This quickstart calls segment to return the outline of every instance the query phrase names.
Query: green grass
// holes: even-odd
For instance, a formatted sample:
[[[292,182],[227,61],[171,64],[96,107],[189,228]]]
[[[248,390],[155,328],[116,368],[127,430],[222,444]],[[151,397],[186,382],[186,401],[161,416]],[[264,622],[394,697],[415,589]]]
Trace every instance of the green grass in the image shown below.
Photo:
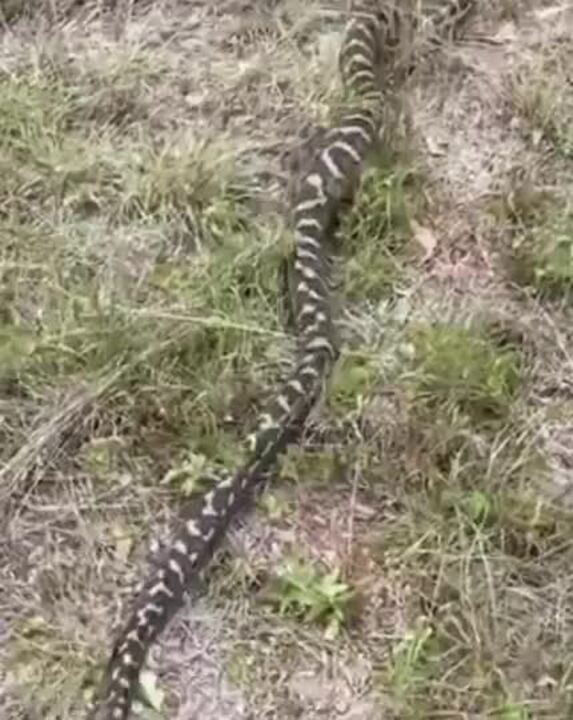
[[[358,475],[360,486],[369,488],[369,492],[391,498],[393,512],[355,541],[366,545],[378,568],[377,577],[394,577],[395,588],[404,588],[402,620],[407,626],[395,631],[388,654],[380,653],[375,685],[381,708],[397,717],[410,719],[470,712],[482,717],[536,717],[538,707],[557,716],[570,706],[567,687],[536,685],[525,678],[532,671],[535,678],[560,676],[563,667],[555,660],[564,639],[550,621],[555,608],[549,600],[561,571],[571,559],[571,513],[543,497],[540,488],[548,470],[544,455],[537,450],[525,402],[526,384],[525,358],[518,347],[502,344],[486,324],[476,322],[472,327],[441,324],[412,326],[407,337],[412,346],[408,362],[386,374],[371,360],[344,358],[338,382],[355,391],[353,406],[351,392],[334,406],[340,420],[353,416],[364,434],[361,443],[353,433],[339,453],[347,474]],[[377,398],[383,378],[396,398],[394,415],[379,415],[380,426],[360,424]],[[308,451],[296,464],[302,477],[317,477],[303,462],[315,454]],[[328,476],[332,493],[342,492],[341,473]],[[372,622],[362,605],[357,622],[358,631]],[[537,656],[537,642],[545,649]],[[532,652],[537,664],[529,666]]]
[[[5,381],[31,387],[90,381],[112,368],[123,367],[121,394],[142,388],[129,399],[136,416],[147,411],[147,388],[165,387],[165,396],[157,403],[169,405],[170,387],[194,387],[191,397],[200,397],[198,414],[196,401],[190,398],[201,436],[212,431],[213,419],[231,391],[224,379],[251,366],[258,347],[263,358],[266,334],[277,331],[275,316],[278,299],[270,273],[278,251],[265,245],[265,234],[250,223],[244,203],[233,188],[233,156],[208,140],[153,149],[136,141],[124,145],[119,137],[106,134],[88,140],[67,124],[74,105],[59,87],[37,79],[6,78],[0,88],[4,100],[0,117],[7,173],[3,175],[4,220],[0,220],[4,242],[2,271],[2,342],[0,358]],[[170,423],[183,433],[190,408],[183,399]],[[146,255],[145,245],[136,243],[137,234],[156,233],[161,242]],[[149,268],[142,284],[137,267],[137,254]],[[175,257],[178,241],[186,242],[185,261]],[[206,245],[210,254],[198,249]]]
[[[511,280],[538,296],[547,299],[566,299],[570,296],[573,273],[572,247],[573,241],[573,215],[566,194],[557,190],[539,190],[531,178],[524,181],[516,181],[505,195],[491,206],[492,218],[506,227],[511,241],[506,253],[506,264]]]
[[[558,509],[541,501],[525,502],[524,486],[512,486],[494,494],[464,493],[448,504],[430,505],[422,494],[411,496],[400,525],[388,528],[381,555],[387,564],[389,556],[399,553],[403,575],[414,590],[422,614],[421,625],[398,642],[380,679],[380,691],[389,698],[401,717],[414,718],[429,713],[472,711],[480,715],[497,717],[504,705],[535,713],[536,704],[559,715],[558,708],[568,708],[568,690],[556,684],[549,693],[524,682],[529,653],[535,653],[538,642],[543,648],[530,669],[534,677],[554,677],[561,672],[555,653],[563,640],[556,628],[551,628],[549,596],[553,574],[570,559],[570,548],[562,541],[571,534],[570,520]],[[487,485],[487,479],[482,476],[481,483]],[[529,613],[540,613],[536,619]]]
[[[547,691],[525,679],[530,655],[540,642],[544,649],[530,669],[535,677],[556,677],[561,671],[554,658],[562,636],[546,624],[552,612],[548,598],[563,566],[571,560],[571,514],[541,495],[540,489],[548,471],[544,456],[536,449],[525,403],[524,361],[518,349],[499,345],[482,324],[472,328],[440,324],[412,328],[411,368],[403,371],[405,382],[401,390],[402,420],[392,424],[381,443],[367,442],[359,462],[371,487],[389,491],[398,509],[368,538],[382,574],[396,572],[407,591],[408,624],[395,640],[379,674],[377,685],[383,707],[406,719],[470,712],[480,717],[536,717],[536,707],[559,715],[570,705],[567,688],[558,684]]]
[[[573,217],[569,212],[557,211],[555,215],[516,239],[513,245],[512,276],[517,283],[530,289],[538,295],[550,299],[569,299],[573,288]]]
[[[277,314],[279,299],[273,273],[281,250],[268,238],[277,235],[271,220],[268,227],[256,222],[249,209],[249,196],[236,163],[241,149],[207,136],[198,138],[183,132],[153,143],[143,132],[131,136],[120,133],[121,124],[103,123],[96,128],[80,93],[96,102],[93,85],[76,86],[56,74],[24,71],[0,77],[0,143],[2,151],[2,179],[0,183],[0,235],[2,239],[0,273],[0,402],[7,418],[0,433],[2,462],[7,463],[25,450],[26,466],[33,467],[42,447],[59,447],[61,471],[68,461],[96,482],[98,495],[123,486],[141,510],[129,521],[117,507],[105,522],[122,528],[121,552],[109,538],[108,542],[125,566],[134,537],[143,529],[146,484],[160,496],[183,497],[203,489],[201,471],[235,466],[242,456],[246,430],[253,422],[259,396],[276,375],[276,354],[268,339],[282,340]],[[78,697],[93,680],[93,652],[64,641],[63,617],[51,617],[29,597],[15,616],[32,607],[49,631],[34,634],[33,642],[16,621],[14,640],[9,649],[14,682],[45,717],[72,717]],[[49,422],[50,402],[74,389],[92,388],[97,397],[97,421],[92,429],[65,420]],[[110,81],[137,94],[141,76],[127,64]],[[7,477],[17,489],[28,474],[13,463],[15,474]],[[224,419],[233,403],[237,406],[231,424]],[[38,673],[45,678],[50,664],[48,686],[37,682]],[[29,435],[30,424],[40,426],[37,435]],[[78,600],[84,591],[74,588]]]
[[[513,79],[513,99],[517,110],[527,121],[532,141],[536,144],[547,142],[562,158],[571,159],[573,152],[573,136],[569,120],[572,104],[572,100],[567,89],[567,55],[556,46],[544,61],[534,65],[527,65],[517,70]]]
[[[277,272],[286,236],[282,217],[261,213],[253,177],[253,145],[274,141],[269,122],[277,121],[281,140],[309,114],[325,117],[336,74],[328,49],[309,58],[299,52],[320,25],[299,16],[296,3],[289,12],[303,27],[291,37],[281,25],[264,51],[282,67],[250,75],[250,56],[239,64],[222,41],[205,47],[212,116],[203,130],[189,89],[208,81],[192,72],[194,57],[184,31],[170,40],[172,18],[158,16],[167,34],[144,43],[129,35],[100,49],[77,30],[79,45],[21,47],[19,60],[0,74],[0,464],[10,526],[5,563],[6,590],[0,609],[10,632],[0,652],[8,671],[5,716],[71,720],[83,712],[109,648],[115,622],[143,566],[143,538],[160,531],[179,503],[206,489],[205,472],[239,465],[260,404],[278,382],[290,342],[280,320]],[[260,499],[254,528],[245,528],[245,552],[224,554],[211,576],[207,603],[224,617],[220,644],[209,639],[209,663],[176,657],[175,672],[149,672],[145,684],[166,717],[183,686],[193,697],[199,671],[220,691],[220,673],[246,697],[255,715],[279,717],[356,710],[367,696],[376,718],[478,717],[508,720],[567,716],[570,712],[572,512],[543,493],[557,460],[543,446],[553,424],[568,429],[571,412],[559,393],[566,387],[567,317],[546,299],[568,300],[571,292],[571,218],[566,205],[531,179],[492,206],[497,229],[511,238],[511,280],[533,291],[561,335],[560,354],[538,331],[525,293],[514,294],[494,259],[492,283],[511,294],[506,311],[511,326],[523,309],[540,355],[532,360],[516,342],[502,342],[468,297],[420,267],[416,227],[444,211],[437,186],[415,168],[423,164],[406,149],[375,158],[341,231],[341,293],[356,322],[307,437],[287,454],[272,491]],[[564,84],[532,84],[519,76],[512,97],[535,147],[549,147],[553,162],[569,159]],[[12,1],[2,7],[6,21],[24,20],[33,6]],[[252,85],[277,111],[262,126]],[[290,97],[286,79],[291,67],[307,70]],[[210,635],[209,622],[193,616],[193,636]],[[436,256],[448,258],[448,239],[436,235]],[[551,416],[547,374],[562,412]],[[75,18],[70,2],[56,2],[62,17]],[[135,7],[133,31],[147,9]],[[477,217],[476,236],[485,233]]]
[[[490,417],[499,418],[509,414],[522,380],[522,362],[517,352],[510,348],[501,348],[483,332],[440,324],[430,327],[413,328],[411,341],[414,349],[414,391],[421,400],[431,406],[436,403],[448,405],[451,409],[470,416],[476,425]]]
[[[328,637],[335,637],[349,617],[353,593],[347,584],[341,581],[337,572],[322,573],[300,560],[290,560],[278,569],[274,581],[265,593],[266,600],[275,607],[280,614],[290,616],[305,622],[322,624],[326,628],[325,632]]]
[[[375,449],[364,463],[372,487],[389,486],[400,511],[370,536],[371,547],[383,574],[396,567],[402,583],[409,588],[407,604],[411,613],[408,631],[397,639],[380,675],[378,688],[384,705],[392,708],[399,717],[415,718],[444,713],[471,712],[484,717],[502,717],[508,712],[536,714],[536,706],[559,715],[569,704],[567,688],[557,684],[547,692],[524,679],[529,671],[536,678],[558,676],[561,671],[554,660],[564,638],[551,625],[551,596],[562,568],[571,560],[571,514],[540,495],[541,480],[548,473],[544,459],[532,445],[531,431],[514,415],[499,417],[494,427],[479,416],[463,417],[452,409],[449,395],[439,390],[433,397],[442,401],[429,407],[411,407],[405,422],[393,430],[411,457],[403,457],[397,471],[387,478],[388,465]],[[544,649],[527,671],[530,656],[539,642]]]
[[[366,173],[355,205],[342,223],[344,266],[344,286],[349,301],[359,302],[367,299],[371,302],[378,302],[396,293],[400,285],[408,282],[408,263],[415,258],[412,237],[411,219],[420,208],[420,188],[423,180],[399,159],[381,156],[380,162]],[[364,274],[365,266],[369,271]]]

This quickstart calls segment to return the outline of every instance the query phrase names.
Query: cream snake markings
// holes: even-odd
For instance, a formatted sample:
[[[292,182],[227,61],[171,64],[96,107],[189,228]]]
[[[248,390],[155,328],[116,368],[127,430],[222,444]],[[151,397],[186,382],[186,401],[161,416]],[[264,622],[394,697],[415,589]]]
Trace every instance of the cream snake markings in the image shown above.
[[[262,414],[256,434],[251,460],[234,474],[228,473],[219,478],[213,489],[186,509],[171,542],[135,600],[129,617],[114,645],[96,705],[90,712],[92,720],[124,720],[128,716],[143,664],[149,648],[182,604],[185,590],[209,561],[234,518],[253,506],[257,490],[263,485],[287,446],[300,438],[307,419],[339,354],[334,324],[331,298],[333,255],[332,241],[342,208],[352,197],[359,183],[363,164],[380,131],[383,98],[377,82],[377,70],[384,46],[394,26],[395,14],[385,14],[375,0],[353,2],[338,61],[342,79],[352,99],[336,126],[326,133],[324,145],[316,153],[303,177],[293,204],[295,251],[293,274],[294,282],[294,306],[298,346],[295,370]]]

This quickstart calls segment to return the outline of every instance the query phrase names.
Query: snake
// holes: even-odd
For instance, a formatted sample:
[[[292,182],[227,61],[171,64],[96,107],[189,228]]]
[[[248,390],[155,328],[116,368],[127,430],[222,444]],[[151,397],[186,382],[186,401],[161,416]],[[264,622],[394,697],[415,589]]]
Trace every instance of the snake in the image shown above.
[[[340,353],[333,302],[336,245],[334,241],[343,211],[348,209],[356,194],[365,164],[382,131],[384,94],[380,78],[380,71],[385,52],[397,38],[401,16],[395,6],[373,0],[352,0],[339,52],[338,66],[346,96],[344,105],[334,125],[323,134],[319,148],[312,153],[295,191],[291,209],[294,244],[290,281],[293,285],[292,310],[295,323],[296,349],[294,368],[260,414],[249,457],[235,472],[225,471],[212,478],[212,490],[194,498],[181,514],[171,540],[164,549],[133,603],[127,620],[116,637],[95,702],[88,715],[91,720],[125,720],[129,715],[147,653],[184,602],[185,594],[194,579],[207,565],[235,519],[253,508],[257,495],[266,484],[287,448],[300,440],[312,410],[316,405]],[[466,15],[474,0],[449,0],[432,18],[432,28],[451,27]]]

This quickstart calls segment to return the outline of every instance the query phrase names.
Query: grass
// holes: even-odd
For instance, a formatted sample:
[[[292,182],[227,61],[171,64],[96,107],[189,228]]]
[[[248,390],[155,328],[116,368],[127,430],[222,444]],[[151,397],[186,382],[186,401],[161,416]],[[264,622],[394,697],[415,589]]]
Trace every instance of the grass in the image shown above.
[[[558,154],[565,158],[570,159],[573,152],[573,141],[570,124],[567,119],[567,114],[570,110],[570,97],[562,85],[567,73],[568,60],[565,54],[556,49],[533,65],[529,64],[519,69],[513,77],[513,94],[516,108],[525,118],[531,133],[533,142],[537,144],[544,141],[550,144]]]
[[[387,542],[395,553],[397,538],[404,540],[402,557],[404,574],[420,589],[419,601],[423,609],[419,629],[399,642],[380,679],[380,691],[388,695],[401,717],[416,717],[425,712],[473,712],[494,718],[504,705],[512,703],[535,716],[539,712],[559,714],[569,707],[569,691],[558,682],[550,687],[535,686],[535,678],[558,678],[562,671],[554,653],[568,643],[552,623],[547,593],[560,592],[560,581],[552,578],[554,571],[568,561],[569,550],[563,544],[569,520],[560,526],[560,511],[537,500],[528,502],[522,484],[488,496],[482,491],[462,494],[445,505],[451,512],[445,516],[411,497],[409,513],[400,531],[395,528]],[[533,661],[531,654],[539,642],[544,649]],[[540,559],[550,557],[555,570],[549,570]],[[533,607],[540,613],[537,619],[532,618]]]
[[[3,417],[2,438],[3,475],[16,497],[25,491],[45,449],[58,448],[46,456],[49,472],[64,473],[69,459],[98,484],[97,497],[110,491],[119,480],[141,509],[146,483],[182,498],[197,490],[200,470],[232,465],[242,453],[243,423],[248,422],[264,385],[276,375],[274,355],[267,352],[269,336],[282,340],[276,317],[279,301],[272,274],[280,251],[267,239],[277,232],[271,226],[254,225],[248,208],[249,194],[236,167],[237,150],[216,139],[185,134],[154,143],[142,134],[126,138],[109,116],[94,130],[94,116],[86,117],[88,100],[98,103],[90,83],[72,87],[48,73],[23,70],[0,78],[0,127],[4,168],[1,192],[2,277],[1,364]],[[84,674],[70,671],[76,661],[94,681],[92,655],[65,642],[60,613],[47,620],[30,595],[14,615],[14,641],[9,649],[14,685],[25,689],[45,717],[72,716],[84,695]],[[97,402],[96,414],[88,401],[57,417],[52,399],[78,388],[92,388]],[[115,509],[103,523],[122,528],[122,556],[142,522],[129,525]],[[111,80],[137,94],[140,79],[128,63]],[[24,630],[31,621],[45,629],[32,635]],[[225,419],[235,396],[239,396],[234,417]],[[47,678],[49,665],[50,683],[36,685],[36,672]],[[252,401],[243,392],[250,384]],[[102,543],[115,553],[114,543]]]
[[[514,160],[534,169],[492,200],[479,193],[465,204],[452,201],[473,183],[471,172],[454,192],[434,141],[429,153],[409,135],[391,154],[384,142],[342,227],[340,296],[344,298],[344,352],[303,443],[291,450],[255,514],[213,566],[204,603],[180,614],[145,674],[141,717],[174,717],[177,712],[238,716],[241,701],[255,717],[329,717],[344,711],[364,718],[562,718],[571,714],[573,515],[554,487],[569,472],[571,221],[562,164],[569,161],[567,56],[546,42],[532,66],[518,65],[509,79],[507,101],[520,117],[524,156]],[[91,697],[117,622],[147,561],[142,539],[164,534],[180,503],[206,488],[205,472],[239,465],[261,404],[282,375],[293,344],[281,321],[277,269],[290,241],[282,210],[282,170],[276,153],[306,119],[323,121],[339,97],[335,64],[337,18],[306,3],[289,3],[264,18],[262,32],[251,33],[249,12],[237,20],[224,2],[217,17],[187,8],[184,21],[154,5],[135,3],[123,37],[106,24],[111,18],[58,1],[61,35],[28,41],[29,3],[4,4],[0,88],[0,497],[6,525],[2,562],[2,716],[73,720]],[[456,252],[472,257],[476,241],[491,267],[484,290],[477,262],[460,281],[444,272]],[[500,340],[492,315],[517,331]],[[520,16],[520,9],[504,2],[505,17]],[[433,235],[420,252],[420,227]],[[416,116],[429,137],[437,129]],[[532,343],[518,341],[523,324]],[[45,6],[42,23],[55,20]],[[484,101],[482,122],[493,107]],[[446,78],[432,79],[445,92]],[[543,178],[535,173],[543,156]]]
[[[413,328],[412,343],[414,350],[414,383],[416,396],[430,405],[436,402],[447,404],[455,411],[469,415],[474,423],[478,424],[490,416],[497,417],[506,415],[510,411],[521,381],[522,363],[517,352],[509,348],[498,348],[494,341],[482,332],[476,332],[469,329],[437,324],[433,327]]]
[[[511,273],[516,282],[549,299],[566,299],[570,296],[571,280],[571,240],[572,234],[571,209],[562,190],[570,185],[565,174],[553,192],[537,190],[531,183],[514,188],[510,205],[510,217],[514,232],[512,252]],[[512,77],[512,97],[515,109],[524,122],[524,129],[534,144],[544,147],[559,160],[570,161],[573,147],[569,117],[571,110],[571,96],[564,87],[570,61],[568,52],[557,45],[535,60],[521,63]]]
[[[337,572],[323,574],[302,562],[291,560],[278,570],[274,586],[267,591],[267,600],[275,606],[280,614],[289,615],[310,623],[315,622],[325,625],[327,638],[336,636],[348,618],[352,592],[346,583],[340,582]]]
[[[517,237],[514,243],[514,257],[512,271],[513,276],[518,283],[549,299],[568,299],[571,293],[573,278],[573,220],[570,213],[562,210],[522,235]]]
[[[570,204],[561,195],[559,191],[537,191],[531,179],[530,179],[524,182],[516,182],[507,195],[492,208],[492,216],[506,225],[512,239],[506,263],[510,277],[514,282],[539,296],[548,299],[566,299],[570,296],[572,271],[571,248],[573,236],[573,224]]]
[[[570,204],[560,187],[541,190],[536,187],[533,177],[513,179],[505,195],[493,203],[490,209],[492,218],[506,227],[511,239],[506,255],[506,265],[509,277],[520,286],[539,297],[549,300],[566,300],[570,296],[572,271],[571,248],[573,237],[573,222]]]
[[[362,301],[379,302],[398,292],[400,284],[407,284],[408,277],[407,273],[408,261],[415,257],[411,243],[412,235],[411,220],[414,213],[420,210],[420,196],[421,178],[399,158],[382,158],[365,176],[361,193],[351,212],[345,219],[341,233],[344,238],[344,286],[350,300],[355,302]],[[365,279],[363,267],[369,267],[369,272]]]

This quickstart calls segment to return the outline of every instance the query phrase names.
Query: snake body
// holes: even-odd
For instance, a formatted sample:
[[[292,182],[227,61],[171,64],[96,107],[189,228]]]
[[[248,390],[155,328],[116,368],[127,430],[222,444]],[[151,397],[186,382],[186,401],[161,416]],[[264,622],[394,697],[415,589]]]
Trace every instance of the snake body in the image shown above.
[[[298,187],[292,210],[295,245],[293,273],[294,285],[293,302],[297,336],[297,352],[295,368],[261,415],[250,459],[238,471],[220,476],[213,489],[186,509],[173,539],[135,601],[129,617],[116,641],[106,669],[98,704],[90,716],[98,720],[124,720],[128,716],[147,651],[182,604],[185,590],[209,561],[233,520],[253,505],[256,492],[266,481],[286,447],[300,438],[307,419],[339,354],[332,308],[333,239],[342,209],[352,198],[359,182],[364,163],[381,130],[383,97],[376,74],[386,41],[390,41],[395,25],[395,11],[383,11],[376,0],[355,0],[352,5],[339,56],[339,70],[350,99],[335,127],[327,131],[321,149],[314,153]]]

